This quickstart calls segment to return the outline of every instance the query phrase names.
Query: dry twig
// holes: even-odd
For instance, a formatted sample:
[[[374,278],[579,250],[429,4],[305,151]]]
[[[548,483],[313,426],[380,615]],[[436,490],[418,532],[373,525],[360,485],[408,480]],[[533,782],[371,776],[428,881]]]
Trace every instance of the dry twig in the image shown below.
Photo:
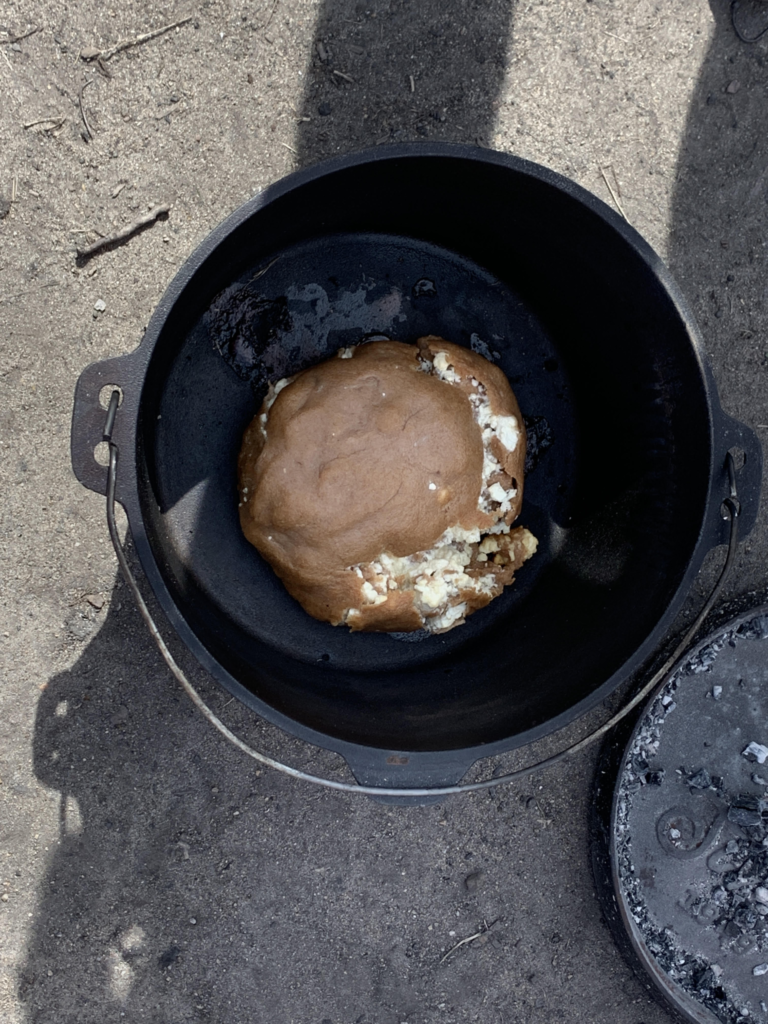
[[[28,129],[42,125],[49,125],[49,127],[42,130],[46,132],[53,132],[62,126],[66,120],[66,116],[58,115],[54,117],[43,118],[22,124],[25,129]]]
[[[265,31],[269,26],[274,16],[279,0],[274,0],[274,2],[269,16],[267,20],[258,30],[261,31]]]
[[[168,214],[171,207],[167,204],[154,207],[143,217],[112,235],[106,236],[89,245],[77,250],[77,258],[79,263],[85,262],[101,250],[115,246],[127,240],[144,228],[150,225],[163,216]]]
[[[342,79],[350,83],[354,84],[354,79],[348,75],[344,73],[337,70],[333,70],[333,75],[337,76]]]
[[[78,93],[78,100],[81,114],[88,138],[92,140],[94,136],[88,121],[83,101],[83,92],[88,85],[92,84],[92,80],[87,80],[83,82]]]
[[[252,283],[264,276],[272,266],[278,262],[281,258],[280,256],[276,257],[267,264],[258,270],[251,279],[249,283]]]
[[[121,42],[106,50],[88,49],[81,51],[80,58],[87,62],[109,60],[118,53],[126,49],[140,45],[187,23],[193,20],[193,16],[189,16],[155,30]]]
[[[21,34],[14,36],[9,36],[8,38],[0,40],[0,45],[11,44],[17,43],[41,31],[42,26],[37,26]]]

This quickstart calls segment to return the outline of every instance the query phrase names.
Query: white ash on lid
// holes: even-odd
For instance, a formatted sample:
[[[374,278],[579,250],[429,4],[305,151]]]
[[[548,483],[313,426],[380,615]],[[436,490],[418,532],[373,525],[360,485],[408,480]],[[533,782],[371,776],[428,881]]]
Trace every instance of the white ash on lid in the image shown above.
[[[748,745],[742,752],[742,756],[748,760],[760,764],[764,764],[768,758],[768,748],[762,744],[752,741]]]
[[[745,756],[750,733],[768,719],[768,664],[764,646],[753,642],[768,637],[752,613],[683,659],[638,724],[619,773],[613,831],[620,898],[633,922],[631,938],[645,950],[674,984],[663,990],[675,1009],[697,1020],[702,1006],[726,1024],[738,1021],[765,1022],[764,998],[768,956],[768,807],[762,780],[753,770],[754,759]],[[661,785],[648,785],[649,774],[664,771]],[[723,688],[720,701],[712,702],[712,683]]]

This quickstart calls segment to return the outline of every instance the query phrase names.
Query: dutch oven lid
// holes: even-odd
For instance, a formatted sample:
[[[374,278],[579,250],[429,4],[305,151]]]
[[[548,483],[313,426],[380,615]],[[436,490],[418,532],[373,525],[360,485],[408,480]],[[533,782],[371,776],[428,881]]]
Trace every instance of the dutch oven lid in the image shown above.
[[[611,871],[619,910],[634,953],[671,1009],[688,1022],[768,1022],[768,611],[767,605],[743,614],[683,656],[637,724],[621,761],[614,796],[611,823]]]

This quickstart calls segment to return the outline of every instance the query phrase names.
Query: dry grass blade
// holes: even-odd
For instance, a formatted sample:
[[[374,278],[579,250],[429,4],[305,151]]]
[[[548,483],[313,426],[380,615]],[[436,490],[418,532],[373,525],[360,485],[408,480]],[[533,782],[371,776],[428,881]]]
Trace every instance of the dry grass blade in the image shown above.
[[[498,918],[489,924],[484,923],[482,928],[472,935],[461,940],[444,955],[440,961],[441,964],[447,960],[450,956],[463,946],[468,944],[476,940],[489,932],[497,922]]]
[[[610,182],[603,166],[600,166],[600,171],[604,181],[618,210],[624,219],[629,223],[629,220],[613,187]]]

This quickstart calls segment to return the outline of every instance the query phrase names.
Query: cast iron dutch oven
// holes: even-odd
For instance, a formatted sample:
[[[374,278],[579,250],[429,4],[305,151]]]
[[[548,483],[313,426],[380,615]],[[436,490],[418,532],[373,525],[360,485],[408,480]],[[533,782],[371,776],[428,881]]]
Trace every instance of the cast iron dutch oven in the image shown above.
[[[136,352],[87,367],[77,384],[72,431],[74,473],[85,486],[105,494],[106,471],[93,457],[105,424],[99,391],[112,383],[124,392],[113,435],[121,454],[117,488],[143,569],[164,612],[188,647],[224,687],[259,714],[301,738],[344,755],[360,783],[396,787],[450,785],[478,758],[522,746],[566,724],[601,701],[649,657],[671,623],[707,553],[727,538],[720,505],[729,492],[724,456],[735,445],[747,454],[739,476],[742,536],[755,523],[762,457],[753,432],[722,412],[696,324],[666,267],[637,233],[594,196],[548,169],[507,155],[463,146],[415,144],[382,148],[328,162],[288,176],[236,211],[189,258],[166,291]],[[258,367],[276,378],[376,334],[411,342],[429,332],[489,354],[508,375],[527,420],[539,461],[527,474],[521,521],[539,537],[539,551],[500,598],[448,634],[424,637],[352,633],[309,618],[239,531],[235,464],[241,437],[260,400]]]

